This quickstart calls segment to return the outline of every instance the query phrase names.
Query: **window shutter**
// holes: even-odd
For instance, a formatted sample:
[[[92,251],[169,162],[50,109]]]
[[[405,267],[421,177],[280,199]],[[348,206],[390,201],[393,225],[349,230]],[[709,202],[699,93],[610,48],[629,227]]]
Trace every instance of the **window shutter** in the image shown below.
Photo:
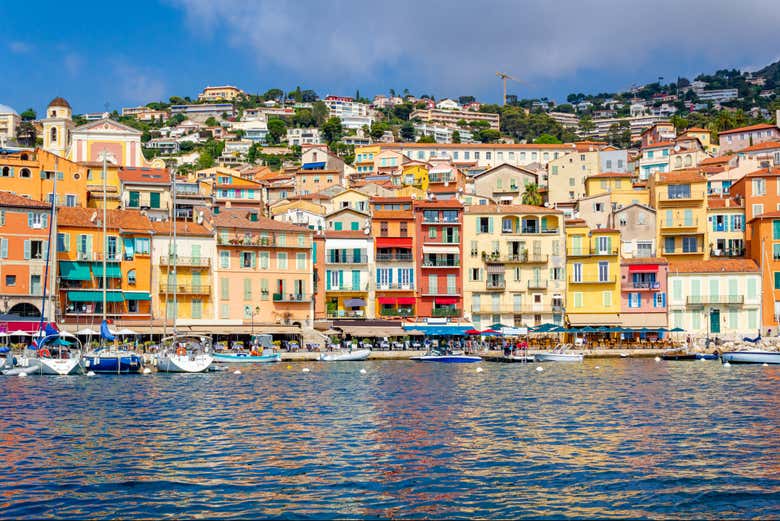
[[[8,257],[8,239],[4,238],[3,238],[1,239],[0,240],[0,258],[4,259]]]
[[[489,233],[493,233],[494,229],[493,224],[493,219],[494,218],[490,217],[488,219],[488,229]]]
[[[49,249],[49,242],[48,240],[46,241],[42,241],[42,259],[48,259]]]
[[[48,216],[47,214],[43,214],[42,217],[42,226],[44,229],[48,228]]]
[[[338,273],[338,280],[339,288],[342,288],[344,284],[343,279],[343,274],[344,276],[343,270],[339,270]]]
[[[413,269],[409,269],[409,276],[410,284],[413,288],[414,280],[414,271]]]
[[[637,307],[641,307],[642,306],[641,301],[641,293],[637,293],[636,295]]]
[[[93,238],[91,235],[87,235],[86,238],[86,252],[84,252],[88,255],[91,255],[93,250]]]
[[[32,212],[28,212],[28,228],[32,228],[33,226],[33,214]]]
[[[388,284],[391,285],[393,284],[393,269],[389,269],[388,272]]]
[[[31,257],[31,244],[30,240],[25,240],[24,243],[24,259],[29,260]]]

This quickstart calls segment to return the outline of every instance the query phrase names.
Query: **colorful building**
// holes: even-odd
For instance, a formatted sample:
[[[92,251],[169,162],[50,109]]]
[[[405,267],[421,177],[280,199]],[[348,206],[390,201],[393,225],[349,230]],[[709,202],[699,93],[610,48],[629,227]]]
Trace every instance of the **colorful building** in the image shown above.
[[[668,264],[665,258],[640,257],[621,260],[621,323],[623,327],[639,329],[644,328],[666,328],[668,323],[667,312],[667,286]]]
[[[464,303],[476,329],[486,328],[495,323],[520,327],[552,322],[562,324],[564,299],[566,290],[564,249],[566,238],[562,213],[553,209],[524,205],[476,205],[465,207],[463,221],[464,248],[468,251],[462,262],[465,279],[463,283]]]
[[[49,203],[51,199],[55,175],[57,179],[57,206],[85,206],[87,201],[87,181],[86,168],[46,150],[39,148],[32,151],[25,150],[0,156],[0,191],[6,191],[35,200]]]
[[[413,209],[413,200],[409,198],[386,198],[376,197],[370,202],[373,216],[371,233],[374,238],[376,273],[375,281],[376,315],[383,317],[412,317],[416,315],[417,277],[417,267],[414,253],[417,249],[415,238],[415,221]]]
[[[161,220],[167,218],[171,215],[172,202],[171,191],[171,177],[168,169],[160,169],[125,167],[121,167],[118,173],[120,183],[121,205],[122,209],[144,209],[150,217],[156,220]]]
[[[780,211],[765,212],[746,223],[753,239],[749,242],[748,255],[760,268],[762,309],[761,324],[765,331],[770,327],[776,334],[780,329]]]
[[[370,282],[375,275],[374,252],[374,242],[372,236],[362,231],[342,230],[344,231],[328,230],[325,234],[325,248],[324,252],[326,304],[326,311],[328,318],[374,318],[375,312],[374,285]]]
[[[417,317],[441,317],[460,318],[463,313],[462,229],[463,206],[455,199],[432,201],[414,201],[413,208],[415,219],[415,235],[417,239],[415,246],[415,255],[417,266],[418,294]]]
[[[739,198],[740,203],[744,205],[745,219],[746,223],[765,213],[772,213],[780,209],[780,168],[770,167],[748,173],[731,186],[729,192],[733,196]],[[751,227],[746,230],[745,240],[749,248],[751,239]]]
[[[656,172],[649,180],[651,206],[656,208],[659,252],[663,256],[671,259],[690,260],[705,260],[709,258],[709,252],[707,238],[707,202],[706,179],[698,169],[690,169],[671,172]]]
[[[588,177],[585,181],[585,192],[588,197],[596,195],[609,194],[611,203],[616,210],[634,204],[638,204],[649,205],[649,192],[645,186],[634,184],[632,173],[609,172],[605,172]]]
[[[745,209],[743,199],[727,196],[708,196],[707,220],[709,229],[708,236],[709,249],[711,257],[743,257],[745,253]]]
[[[566,224],[567,258],[566,315],[569,326],[617,326],[621,324],[620,315],[621,308],[620,257],[619,250],[620,230],[607,228],[590,230],[583,220],[568,220]]]

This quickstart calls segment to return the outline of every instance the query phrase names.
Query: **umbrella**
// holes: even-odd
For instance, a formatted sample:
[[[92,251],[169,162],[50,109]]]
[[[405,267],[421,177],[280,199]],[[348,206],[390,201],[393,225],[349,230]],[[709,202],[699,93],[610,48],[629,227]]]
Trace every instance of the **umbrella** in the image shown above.
[[[496,330],[505,329],[503,328],[508,328],[511,326],[507,326],[500,323],[495,323],[491,325],[490,324],[490,329]]]
[[[480,335],[481,333],[479,330],[475,329],[470,329],[464,332],[467,335]]]
[[[86,335],[90,336],[99,335],[99,332],[89,328],[86,328],[76,331],[76,335]]]
[[[342,334],[342,332],[338,330],[331,328],[324,332],[324,334],[330,336],[334,335],[338,335]]]
[[[589,326],[586,326],[582,328],[578,331],[585,333],[591,333],[596,332],[598,331],[594,328]]]
[[[138,335],[137,334],[136,332],[128,328],[123,328],[116,332],[117,335],[128,336]]]
[[[9,333],[8,332],[8,336],[32,336],[28,332],[20,330],[16,330]]]
[[[479,333],[480,334],[484,336],[496,336],[501,335],[501,332],[493,329],[487,329]]]
[[[682,332],[686,331],[684,329],[679,327],[676,327],[670,330],[672,332]]]
[[[600,326],[596,328],[597,333],[598,332],[609,332],[610,328],[606,326]]]
[[[406,335],[411,336],[423,336],[426,334],[422,331],[418,330],[406,330],[405,333]]]

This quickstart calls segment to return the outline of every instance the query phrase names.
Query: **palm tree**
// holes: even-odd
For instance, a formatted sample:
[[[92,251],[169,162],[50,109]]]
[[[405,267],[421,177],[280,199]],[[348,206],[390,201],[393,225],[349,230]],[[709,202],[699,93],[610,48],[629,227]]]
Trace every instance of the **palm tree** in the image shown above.
[[[521,202],[526,205],[541,206],[543,202],[542,196],[539,192],[538,184],[534,183],[526,183],[524,192],[521,197]]]

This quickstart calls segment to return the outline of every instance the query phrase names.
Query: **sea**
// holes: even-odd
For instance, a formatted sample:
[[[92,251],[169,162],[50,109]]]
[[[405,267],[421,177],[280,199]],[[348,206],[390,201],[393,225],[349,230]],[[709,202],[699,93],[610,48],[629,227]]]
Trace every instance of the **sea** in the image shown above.
[[[0,427],[0,518],[108,519],[115,518],[443,519],[480,518],[780,518],[780,367],[744,366],[723,367],[718,361],[669,362],[632,358],[545,364],[443,364],[400,361],[278,363],[204,374],[1,378]]]

